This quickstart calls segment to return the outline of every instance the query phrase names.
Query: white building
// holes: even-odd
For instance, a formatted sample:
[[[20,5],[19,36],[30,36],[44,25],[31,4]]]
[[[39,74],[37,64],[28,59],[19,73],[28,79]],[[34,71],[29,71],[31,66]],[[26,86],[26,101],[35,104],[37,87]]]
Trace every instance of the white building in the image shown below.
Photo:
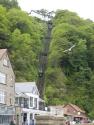
[[[50,114],[53,115],[59,116],[63,117],[64,115],[64,109],[62,105],[58,105],[56,106],[49,106]]]
[[[40,109],[40,104],[39,106],[40,102],[41,102],[43,101],[44,104],[44,101],[42,100],[39,98],[39,93],[36,85],[35,82],[21,82],[23,83],[19,82],[21,83],[15,83],[16,98],[15,101],[16,105],[20,106],[22,109],[22,121],[25,122],[23,123],[28,122],[28,124],[31,122],[35,115],[40,115],[47,114],[47,111],[43,111],[41,107],[41,111]]]

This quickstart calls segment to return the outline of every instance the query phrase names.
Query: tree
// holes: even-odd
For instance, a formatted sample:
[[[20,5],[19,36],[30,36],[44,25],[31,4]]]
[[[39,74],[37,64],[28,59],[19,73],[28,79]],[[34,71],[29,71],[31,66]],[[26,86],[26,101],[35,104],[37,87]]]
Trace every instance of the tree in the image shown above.
[[[15,8],[19,8],[17,0],[0,0],[0,4],[4,7],[8,8],[6,9]]]
[[[6,16],[7,14],[6,8],[3,8],[0,4],[0,47],[3,48],[7,46],[7,42],[9,41],[10,35],[9,26],[9,22]]]
[[[94,70],[93,63],[94,65],[94,58],[93,54],[94,38],[94,29],[93,31],[94,24],[92,21],[88,20],[83,20],[82,18],[78,17],[76,13],[70,12],[66,10],[61,10],[56,12],[56,15],[53,21],[52,39],[50,47],[49,60],[47,74],[48,78],[47,79],[47,89],[46,96],[48,96],[48,100],[46,101],[52,104],[58,103],[62,104],[62,100],[63,100],[63,104],[69,102],[73,103],[81,107],[86,110],[90,117],[93,117],[93,108],[92,106],[94,102],[93,97],[93,82],[92,78]],[[74,45],[76,46],[72,49],[72,51],[66,53],[63,51],[69,48]],[[54,89],[51,94],[51,88],[55,88]],[[66,90],[61,93],[60,89],[64,90]],[[59,86],[59,91],[57,91],[57,86]],[[60,82],[63,83],[61,86]],[[61,70],[58,70],[58,66],[59,68]],[[59,75],[59,73],[61,74],[63,75]],[[53,100],[50,99],[53,98]],[[65,80],[62,79],[67,79]]]

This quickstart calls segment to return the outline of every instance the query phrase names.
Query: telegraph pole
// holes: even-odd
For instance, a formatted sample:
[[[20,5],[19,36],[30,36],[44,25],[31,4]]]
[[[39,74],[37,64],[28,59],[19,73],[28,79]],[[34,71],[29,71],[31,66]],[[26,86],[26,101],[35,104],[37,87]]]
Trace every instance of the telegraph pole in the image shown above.
[[[43,10],[31,10],[30,14],[32,12],[33,12],[42,16],[43,20],[46,22],[47,26],[47,33],[44,39],[44,44],[43,51],[40,52],[39,58],[39,62],[38,77],[37,84],[40,95],[40,98],[44,99],[42,98],[44,98],[45,86],[45,73],[47,66],[48,55],[50,42],[51,40],[51,36],[52,24],[52,20],[54,12],[53,11],[49,12],[47,10],[41,9]]]

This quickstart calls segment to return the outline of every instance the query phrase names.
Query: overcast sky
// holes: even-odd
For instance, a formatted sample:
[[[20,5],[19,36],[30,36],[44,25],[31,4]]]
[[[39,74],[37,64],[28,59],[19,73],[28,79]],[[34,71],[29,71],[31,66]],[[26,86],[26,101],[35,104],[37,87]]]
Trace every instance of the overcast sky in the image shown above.
[[[36,9],[34,10],[39,9],[43,9],[52,10],[63,9],[67,9],[74,12],[77,12],[79,16],[84,18],[86,19],[88,18],[94,21],[94,0],[18,0],[19,4],[23,11],[24,10],[28,12],[30,12],[31,9]]]

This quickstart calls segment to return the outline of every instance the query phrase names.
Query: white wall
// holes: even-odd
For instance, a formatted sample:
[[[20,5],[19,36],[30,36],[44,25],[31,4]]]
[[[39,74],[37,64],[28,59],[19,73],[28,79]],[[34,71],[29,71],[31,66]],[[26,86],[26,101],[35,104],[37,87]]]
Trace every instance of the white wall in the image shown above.
[[[63,108],[56,107],[52,106],[48,107],[50,108],[50,112],[52,115],[56,115],[63,116],[64,114]]]
[[[34,103],[34,99],[37,98],[37,108],[35,109],[39,109],[39,95],[35,95],[31,93],[26,93],[26,94],[29,98],[29,108],[34,108],[35,107]],[[33,97],[33,107],[30,106],[30,97]]]

